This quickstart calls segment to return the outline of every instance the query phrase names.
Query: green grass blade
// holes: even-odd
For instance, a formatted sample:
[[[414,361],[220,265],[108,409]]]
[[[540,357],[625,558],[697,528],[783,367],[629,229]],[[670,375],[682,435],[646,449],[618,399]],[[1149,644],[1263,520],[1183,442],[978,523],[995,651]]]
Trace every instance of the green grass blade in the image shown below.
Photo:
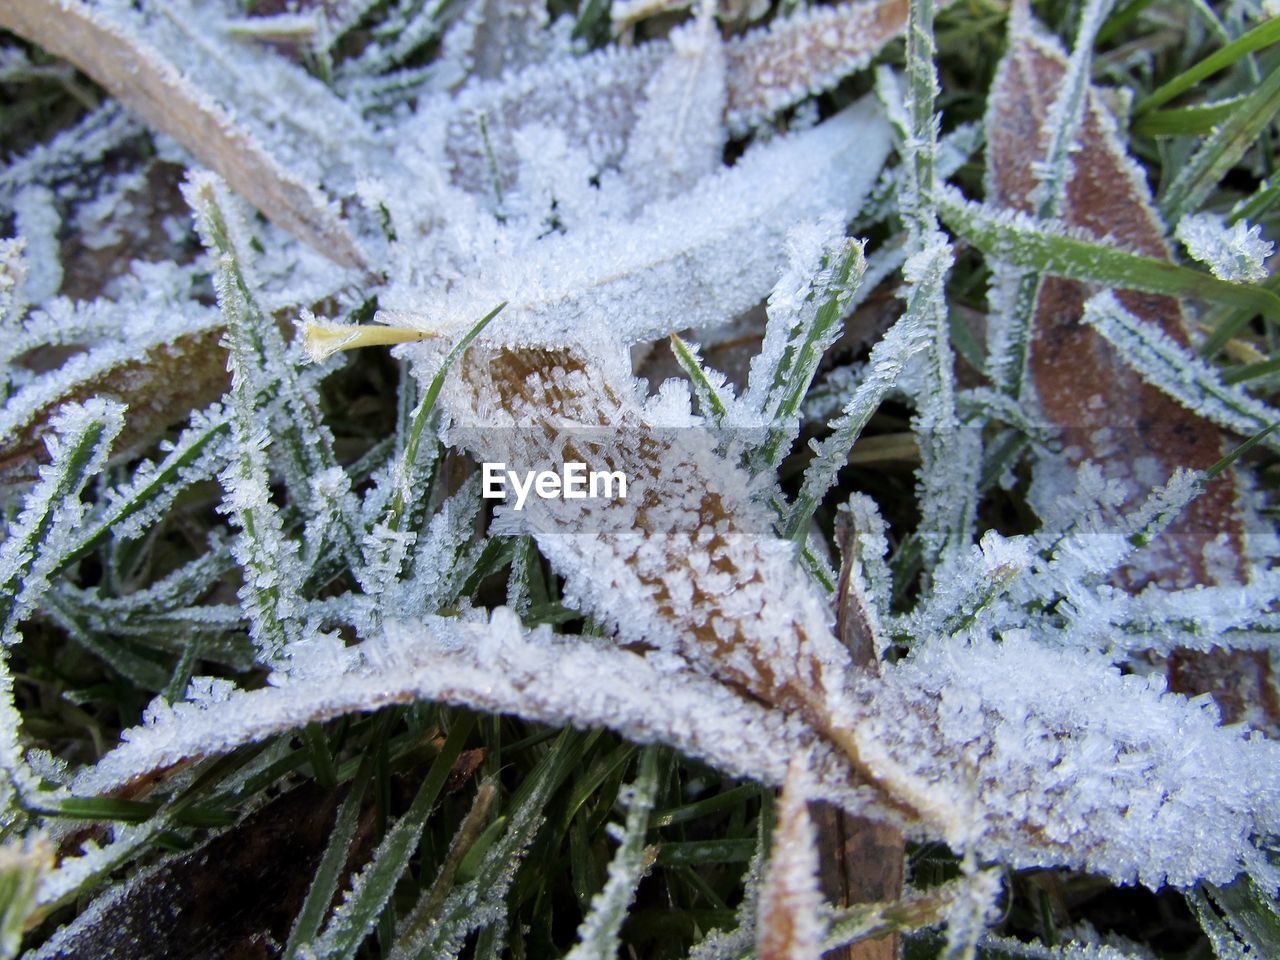
[[[317,960],[350,960],[366,937],[372,932],[380,915],[390,900],[396,885],[408,866],[428,817],[475,722],[473,714],[465,713],[459,716],[442,749],[433,762],[410,807],[385,836],[368,864],[355,879],[346,899],[337,909],[322,935],[310,946]]]
[[[294,921],[283,956],[283,960],[297,960],[302,945],[315,937],[336,891],[341,872],[346,862],[358,822],[361,808],[374,769],[374,752],[368,751],[364,755],[357,773],[339,810],[327,844],[302,906]],[[386,723],[380,723],[374,728],[378,735],[385,734]]]
[[[956,191],[946,191],[938,208],[947,226],[992,258],[1018,266],[1028,267],[1044,273],[1113,287],[1180,297],[1188,297],[1252,310],[1280,323],[1280,297],[1267,289],[1224,281],[1207,273],[1125,251],[1054,229],[1024,216],[965,201]]]
[[[1215,52],[1163,84],[1150,94],[1139,101],[1134,107],[1134,116],[1146,114],[1183,93],[1194,88],[1205,79],[1235,63],[1249,53],[1265,48],[1280,39],[1280,18],[1271,18]]]
[[[1226,175],[1255,143],[1280,110],[1280,65],[1277,65],[1206,139],[1163,191],[1158,201],[1159,207],[1167,222],[1176,224],[1183,215],[1197,209],[1219,185]]]
[[[1133,132],[1145,136],[1200,136],[1210,133],[1221,124],[1242,104],[1246,98],[1244,94],[1223,100],[1180,108],[1154,111],[1136,119],[1131,128]]]
[[[810,297],[821,302],[810,321],[802,323],[801,328],[786,346],[776,368],[764,401],[764,408],[771,420],[766,438],[757,458],[759,469],[775,469],[786,452],[798,428],[800,409],[825,350],[837,334],[843,311],[860,284],[867,267],[863,243],[846,239],[840,244],[841,252],[833,251],[829,256],[841,258],[827,280],[815,282],[810,290]],[[825,259],[820,274],[827,274],[830,261]]]

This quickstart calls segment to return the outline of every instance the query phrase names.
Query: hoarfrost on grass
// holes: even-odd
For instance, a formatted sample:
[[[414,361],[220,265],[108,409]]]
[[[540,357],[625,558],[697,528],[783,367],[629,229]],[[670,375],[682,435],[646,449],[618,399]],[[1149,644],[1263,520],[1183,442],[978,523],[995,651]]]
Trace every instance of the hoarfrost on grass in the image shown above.
[[[1239,220],[1228,227],[1218,215],[1206,211],[1182,217],[1178,224],[1176,235],[1192,258],[1206,265],[1217,278],[1232,282],[1257,283],[1266,279],[1269,273],[1265,263],[1274,250],[1274,243],[1262,239],[1260,225],[1250,226],[1245,220]]]

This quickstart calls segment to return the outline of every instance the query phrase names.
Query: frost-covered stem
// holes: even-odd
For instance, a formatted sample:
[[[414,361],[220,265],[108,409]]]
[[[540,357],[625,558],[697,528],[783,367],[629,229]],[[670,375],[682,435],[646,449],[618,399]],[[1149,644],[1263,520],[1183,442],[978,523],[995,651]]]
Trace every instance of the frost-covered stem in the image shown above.
[[[446,896],[453,887],[458,869],[467,853],[471,849],[483,830],[497,792],[494,782],[490,779],[481,784],[470,809],[455,833],[435,879],[397,931],[396,941],[387,960],[412,960],[413,955],[407,946],[415,943],[436,916]]]
[[[1044,159],[1033,168],[1038,184],[1033,194],[1036,219],[1054,220],[1061,215],[1066,199],[1066,187],[1073,174],[1071,154],[1075,149],[1089,95],[1089,83],[1093,49],[1099,31],[1115,0],[1088,0],[1081,14],[1076,41],[1056,98],[1046,113],[1041,135],[1046,142]],[[1001,349],[993,355],[991,370],[998,387],[1012,397],[1021,399],[1026,379],[1026,366],[1041,278],[1037,271],[1019,273],[1011,304],[1007,304],[997,342]],[[1011,11],[1010,33],[1031,31],[1030,13],[1024,0],[1020,0]]]
[[[637,776],[622,799],[627,808],[626,824],[618,835],[620,844],[608,868],[608,878],[603,889],[592,900],[590,911],[578,930],[579,941],[564,960],[610,960],[618,955],[621,945],[619,935],[640,882],[652,863],[656,852],[644,842],[658,787],[658,769],[659,749],[651,746],[642,751]]]
[[[910,128],[903,144],[908,175],[903,211],[908,231],[908,260],[903,272],[908,282],[908,313],[918,318],[931,339],[926,365],[924,388],[915,425],[921,451],[922,530],[936,549],[925,552],[926,569],[936,562],[947,547],[966,543],[973,489],[961,489],[954,479],[968,477],[962,470],[969,451],[963,451],[955,409],[954,356],[951,344],[944,282],[953,260],[949,243],[939,229],[935,185],[939,125],[934,104],[939,88],[935,61],[934,0],[911,0],[908,13],[906,114]]]
[[[906,107],[910,124],[909,137],[904,145],[908,175],[903,211],[917,248],[924,238],[938,229],[934,204],[934,184],[937,147],[937,119],[935,113],[935,99],[939,90],[935,64],[936,48],[934,33],[934,0],[910,0],[906,33],[907,51],[907,82]]]
[[[962,430],[955,406],[954,355],[950,346],[945,281],[953,261],[951,246],[940,231],[927,238],[925,246],[909,259],[903,270],[909,285],[907,315],[918,317],[931,339],[930,348],[922,360],[925,365],[924,394],[919,400],[913,422],[921,457],[919,477],[921,518],[920,535],[926,547],[922,555],[928,572],[950,552],[968,545],[976,507],[977,470],[981,460],[975,429]]]
[[[195,213],[197,226],[206,247],[220,258],[220,272],[229,294],[233,292],[241,310],[244,342],[255,356],[246,356],[246,372],[257,371],[255,390],[260,402],[277,391],[283,407],[271,420],[277,429],[287,468],[283,473],[293,501],[313,513],[325,504],[313,493],[312,482],[326,473],[339,470],[332,448],[332,438],[319,413],[319,402],[313,389],[304,382],[288,358],[284,340],[274,320],[264,314],[243,275],[225,215],[217,198],[218,181],[210,175],[195,176],[183,190]],[[347,495],[342,497],[335,513],[334,538],[343,557],[354,567],[361,560]]]
[[[17,641],[16,627],[36,598],[46,587],[49,574],[76,545],[73,535],[83,510],[79,497],[89,479],[104,467],[111,443],[123,427],[123,405],[96,398],[85,404],[66,404],[51,420],[52,432],[46,441],[51,463],[40,468],[40,478],[26,498],[21,511],[0,548],[0,638],[7,645]]]
[[[241,294],[231,254],[222,254],[215,284],[228,329],[227,340],[232,382],[231,391],[235,455],[221,477],[226,494],[223,508],[242,530],[233,550],[246,575],[240,594],[250,618],[250,631],[260,661],[267,664],[277,661],[287,645],[300,636],[294,615],[302,609],[296,592],[301,582],[295,543],[285,538],[281,517],[271,498],[268,463],[265,448],[271,437],[266,433],[255,372],[260,359],[253,333],[253,319]]]
[[[778,818],[772,844],[771,857],[760,898],[756,939],[758,960],[818,960],[825,929],[823,913],[824,902],[818,880],[819,860],[816,832],[806,806],[813,788],[806,768],[807,758],[797,754],[790,763],[777,811]]]

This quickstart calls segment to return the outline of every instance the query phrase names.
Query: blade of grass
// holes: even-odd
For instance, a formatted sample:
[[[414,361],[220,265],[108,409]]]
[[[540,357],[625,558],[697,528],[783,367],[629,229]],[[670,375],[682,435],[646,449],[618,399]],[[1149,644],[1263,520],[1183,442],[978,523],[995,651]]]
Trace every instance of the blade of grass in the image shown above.
[[[945,225],[988,255],[1013,265],[1028,267],[1053,275],[1109,286],[1177,297],[1189,297],[1253,310],[1280,324],[1280,297],[1269,290],[1220,280],[1209,274],[1059,232],[1023,216],[1013,216],[964,200],[957,192],[947,190],[938,206]]]
[[[1142,116],[1183,93],[1195,88],[1205,79],[1237,62],[1243,56],[1271,45],[1280,39],[1280,18],[1271,18],[1203,59],[1193,66],[1164,83],[1150,94],[1137,102],[1133,109],[1135,117]]]
[[[299,956],[302,945],[311,941],[316,935],[336,891],[341,872],[347,860],[367,788],[372,777],[374,765],[372,752],[365,752],[356,775],[338,812],[324,852],[302,906],[295,918],[283,955],[283,960],[296,960]],[[385,716],[373,729],[373,737],[383,737],[386,732]]]
[[[378,918],[390,900],[398,881],[408,867],[428,817],[475,723],[475,717],[469,713],[460,713],[457,718],[444,746],[433,762],[409,808],[388,832],[367,865],[353,881],[350,894],[338,908],[321,936],[311,943],[310,948],[318,960],[349,960],[376,925]]]
[[[1242,104],[1246,98],[1244,94],[1226,99],[1187,107],[1150,112],[1136,119],[1131,128],[1134,133],[1146,136],[1200,136],[1210,133],[1221,124]]]
[[[1262,81],[1203,142],[1199,148],[1166,186],[1157,204],[1168,223],[1177,223],[1185,214],[1196,210],[1218,186],[1226,175],[1256,143],[1280,110],[1280,65],[1276,65]]]

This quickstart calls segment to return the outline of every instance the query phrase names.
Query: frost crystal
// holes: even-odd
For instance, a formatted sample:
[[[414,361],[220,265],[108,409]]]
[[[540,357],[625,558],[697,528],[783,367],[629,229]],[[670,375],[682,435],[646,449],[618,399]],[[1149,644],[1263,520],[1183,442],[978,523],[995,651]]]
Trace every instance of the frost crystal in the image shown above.
[[[1269,273],[1264,263],[1274,250],[1274,243],[1262,239],[1260,226],[1251,226],[1241,219],[1228,227],[1220,217],[1208,212],[1184,216],[1178,223],[1176,235],[1192,258],[1206,265],[1218,279],[1244,283],[1257,283],[1266,279]]]

